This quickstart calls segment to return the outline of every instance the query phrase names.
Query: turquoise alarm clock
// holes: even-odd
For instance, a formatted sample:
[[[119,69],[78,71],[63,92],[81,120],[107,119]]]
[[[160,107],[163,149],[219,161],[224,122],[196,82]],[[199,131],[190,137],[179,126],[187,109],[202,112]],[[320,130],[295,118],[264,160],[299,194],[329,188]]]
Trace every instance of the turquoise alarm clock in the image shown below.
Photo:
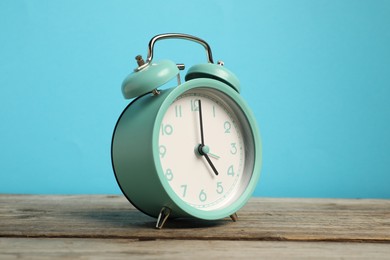
[[[150,40],[146,62],[139,54],[136,58],[138,66],[122,83],[122,92],[126,99],[133,99],[120,115],[113,133],[111,149],[112,164],[116,179],[124,195],[136,208],[148,215],[157,218],[156,228],[162,228],[168,218],[195,218],[207,220],[221,219],[229,216],[236,222],[237,212],[250,198],[258,182],[262,160],[262,148],[258,128],[253,113],[240,95],[240,84],[236,76],[224,66],[223,62],[214,63],[210,46],[204,40],[187,34],[170,33],[157,35]],[[171,60],[153,61],[154,46],[157,41],[167,39],[180,39],[192,41],[201,44],[206,50],[207,62],[189,67],[183,84],[180,79],[180,70],[184,69],[184,64],[177,64]],[[175,79],[176,87],[160,88]]]

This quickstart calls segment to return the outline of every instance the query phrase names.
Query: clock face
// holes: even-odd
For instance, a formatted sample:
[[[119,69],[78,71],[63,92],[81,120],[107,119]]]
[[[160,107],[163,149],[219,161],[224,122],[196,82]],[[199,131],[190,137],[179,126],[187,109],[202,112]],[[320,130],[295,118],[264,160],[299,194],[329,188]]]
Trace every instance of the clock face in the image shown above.
[[[245,190],[252,176],[254,164],[254,143],[250,125],[245,115],[237,104],[227,95],[215,89],[205,87],[192,89],[180,95],[170,106],[164,116],[160,127],[158,143],[159,149],[159,157],[164,177],[172,190],[182,201],[194,208],[207,211],[225,208],[235,202]]]

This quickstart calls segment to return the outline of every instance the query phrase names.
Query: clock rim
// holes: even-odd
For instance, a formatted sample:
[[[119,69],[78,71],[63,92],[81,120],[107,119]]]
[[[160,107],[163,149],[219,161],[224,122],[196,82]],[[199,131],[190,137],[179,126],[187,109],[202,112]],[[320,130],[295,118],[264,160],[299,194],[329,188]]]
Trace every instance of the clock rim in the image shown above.
[[[203,78],[199,78],[190,80],[175,88],[166,96],[158,112],[154,122],[153,137],[152,144],[153,160],[155,164],[155,169],[158,177],[163,188],[174,205],[191,216],[202,219],[209,220],[219,219],[230,216],[239,210],[250,199],[259,180],[262,161],[262,148],[261,139],[259,133],[259,128],[253,113],[247,104],[239,94],[231,87],[222,82],[213,79]],[[211,210],[204,210],[198,209],[188,204],[180,198],[172,188],[166,179],[161,165],[158,144],[160,128],[163,118],[171,104],[175,101],[177,97],[190,90],[196,89],[197,88],[210,88],[221,92],[226,95],[235,102],[242,111],[246,118],[251,129],[250,130],[254,143],[254,162],[252,176],[251,176],[246,188],[238,199],[225,207]],[[175,210],[171,208],[173,212]]]

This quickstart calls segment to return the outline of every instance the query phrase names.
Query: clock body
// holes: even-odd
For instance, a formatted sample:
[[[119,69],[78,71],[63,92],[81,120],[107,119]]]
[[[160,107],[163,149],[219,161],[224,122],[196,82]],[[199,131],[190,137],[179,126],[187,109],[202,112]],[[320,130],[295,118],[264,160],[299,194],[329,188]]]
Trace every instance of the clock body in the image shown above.
[[[153,217],[158,217],[162,208],[169,208],[171,212],[170,217],[192,217],[209,220],[219,219],[232,215],[242,207],[252,195],[259,178],[262,159],[262,151],[259,131],[253,114],[235,88],[217,79],[197,77],[189,80],[173,88],[162,90],[157,94],[147,93],[133,100],[125,109],[118,120],[113,133],[111,149],[112,164],[117,181],[123,193],[132,204],[141,211]]]

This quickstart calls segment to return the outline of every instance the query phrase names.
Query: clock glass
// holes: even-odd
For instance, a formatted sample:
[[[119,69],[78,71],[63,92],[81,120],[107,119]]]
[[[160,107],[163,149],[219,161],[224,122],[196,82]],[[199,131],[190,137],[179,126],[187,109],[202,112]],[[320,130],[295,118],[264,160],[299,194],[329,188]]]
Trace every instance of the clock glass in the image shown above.
[[[232,98],[218,90],[212,88],[202,87],[189,90],[180,95],[170,106],[163,117],[160,128],[158,141],[159,149],[159,157],[164,178],[176,196],[189,205],[200,210],[207,211],[221,209],[227,207],[237,200],[245,190],[251,178],[254,165],[254,141],[249,122],[244,113]]]

